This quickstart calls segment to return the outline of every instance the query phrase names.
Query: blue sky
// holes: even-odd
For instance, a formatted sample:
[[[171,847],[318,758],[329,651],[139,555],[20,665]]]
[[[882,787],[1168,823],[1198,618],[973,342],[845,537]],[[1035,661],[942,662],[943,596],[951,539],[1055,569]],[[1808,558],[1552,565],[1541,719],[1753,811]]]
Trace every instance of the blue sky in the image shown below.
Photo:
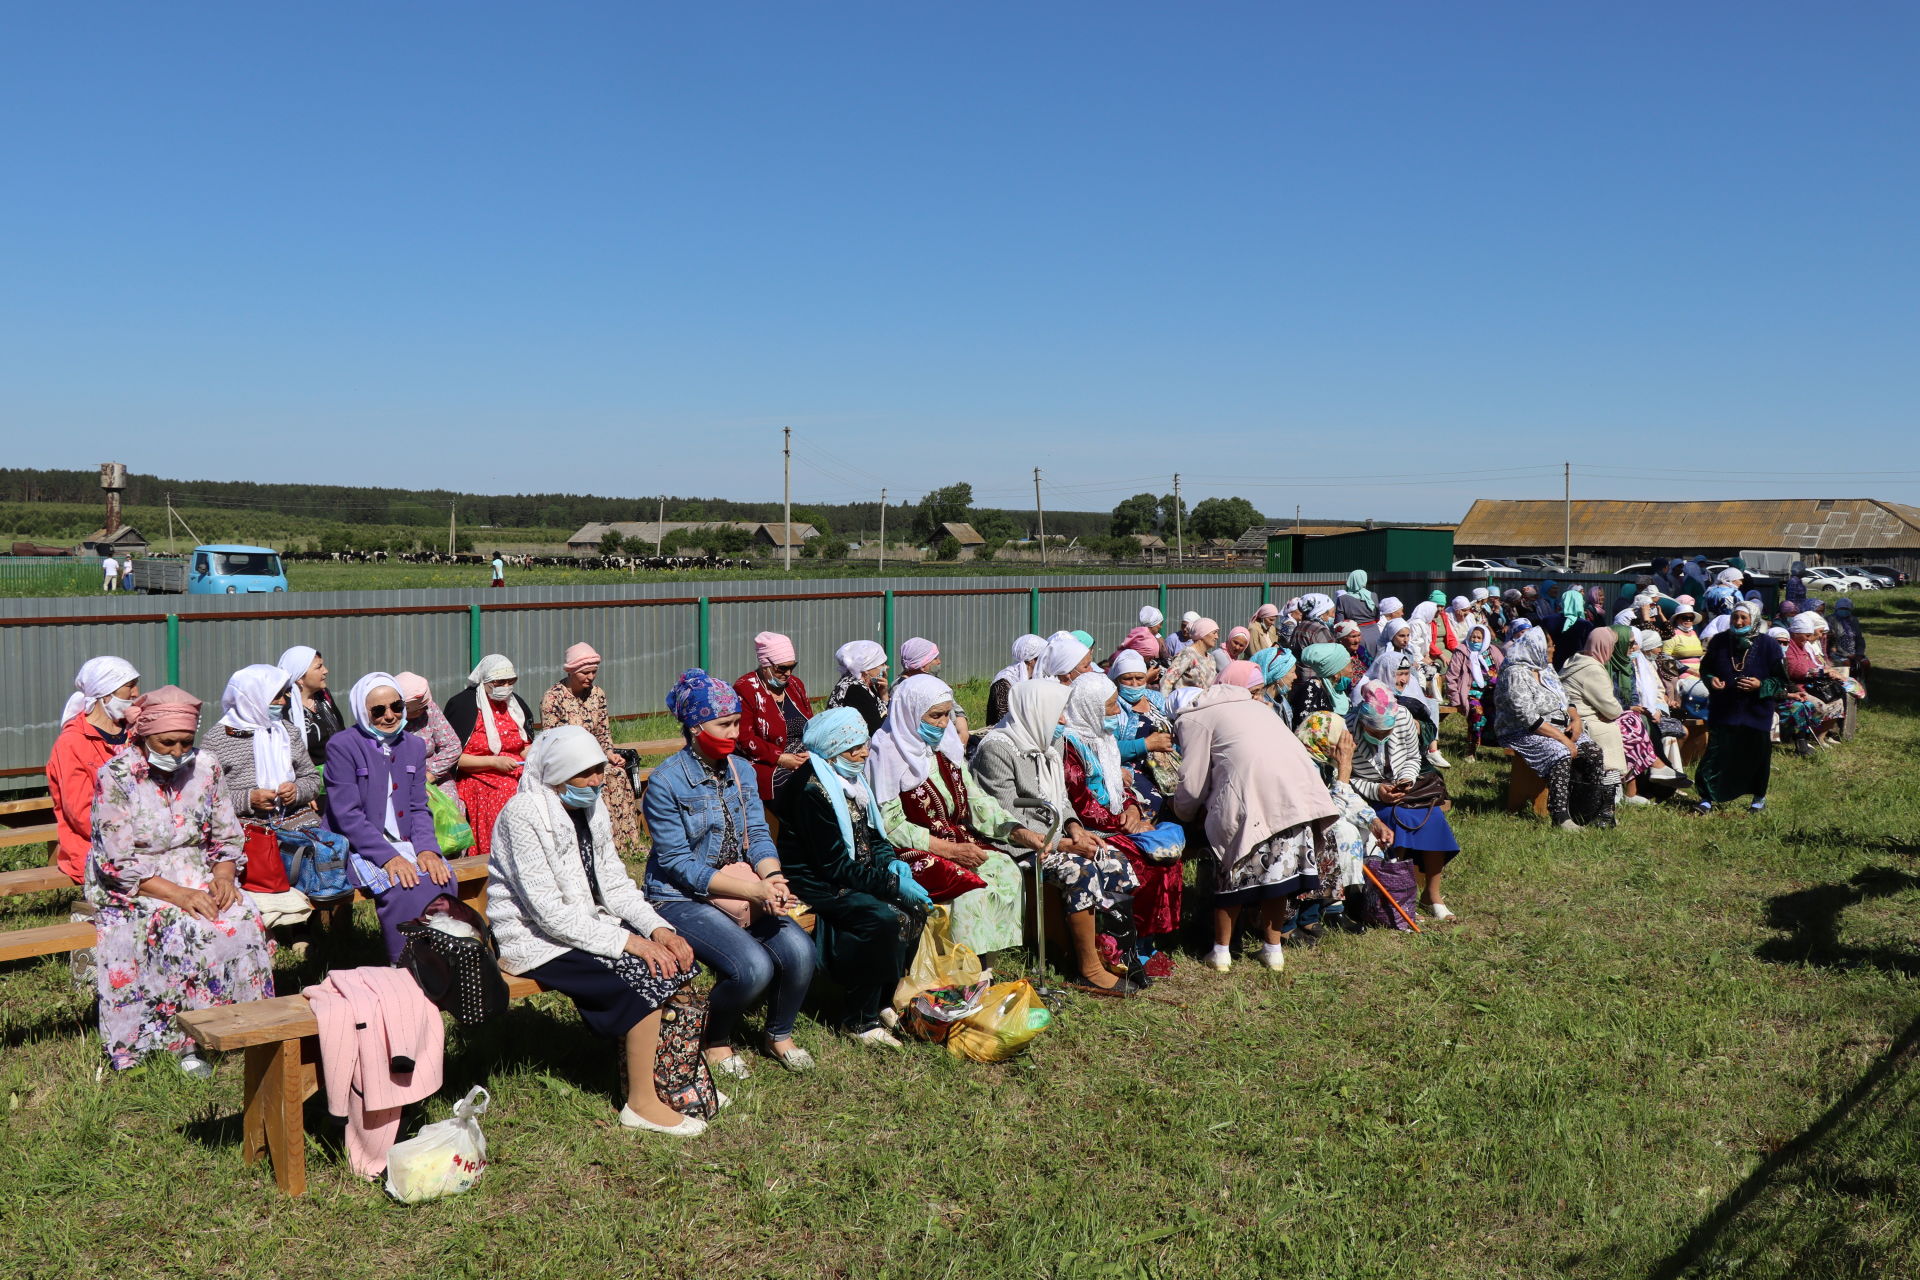
[[[1560,461],[1575,461],[1577,494],[1626,497],[1861,495],[1920,501],[1913,431],[1920,394],[1919,8],[1910,5],[622,4],[12,5],[1,20],[0,413],[12,466],[88,466],[110,457],[165,475],[578,492],[779,497],[779,426],[796,427],[795,500],[898,498],[967,478],[987,504],[1029,504],[1033,466],[1045,468],[1049,506],[1099,509],[1181,471],[1189,499],[1239,492],[1270,513],[1455,518],[1477,496],[1558,496]]]

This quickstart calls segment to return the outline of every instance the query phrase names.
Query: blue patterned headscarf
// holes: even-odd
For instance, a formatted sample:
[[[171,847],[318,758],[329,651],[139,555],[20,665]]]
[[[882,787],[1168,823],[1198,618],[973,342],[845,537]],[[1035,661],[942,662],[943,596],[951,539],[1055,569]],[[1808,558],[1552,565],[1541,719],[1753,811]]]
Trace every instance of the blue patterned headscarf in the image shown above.
[[[1291,650],[1277,647],[1267,647],[1252,655],[1249,659],[1261,668],[1263,684],[1273,684],[1283,679],[1296,665],[1297,659]]]
[[[667,710],[689,731],[713,719],[736,714],[741,711],[741,700],[731,686],[701,669],[696,668],[684,671],[666,698]]]
[[[880,831],[878,807],[865,772],[856,781],[848,782],[832,766],[832,759],[869,742],[869,736],[864,717],[850,706],[826,709],[808,721],[801,741],[809,753],[816,777],[830,801],[848,856],[852,856],[855,849],[852,818],[847,805],[847,792],[857,786],[864,796],[867,820],[876,832]]]

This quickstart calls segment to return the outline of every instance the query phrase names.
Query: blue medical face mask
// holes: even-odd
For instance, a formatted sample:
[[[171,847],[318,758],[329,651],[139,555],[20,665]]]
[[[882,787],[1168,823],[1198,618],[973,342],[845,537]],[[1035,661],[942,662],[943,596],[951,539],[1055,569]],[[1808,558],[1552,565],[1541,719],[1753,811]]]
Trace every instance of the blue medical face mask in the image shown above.
[[[269,706],[270,715],[277,721],[287,721],[289,714],[289,705],[285,703],[274,703]]]
[[[1067,730],[1065,724],[1058,724],[1053,727],[1051,741],[1056,743],[1065,737]]]
[[[1476,653],[1483,652],[1487,649],[1487,642],[1481,638],[1470,641],[1470,649]]]
[[[1117,737],[1126,729],[1126,718],[1122,713],[1103,717],[1103,724],[1108,733]]]
[[[1757,625],[1733,625],[1730,629],[1735,635],[1742,636],[1749,636],[1754,635],[1757,629]]]
[[[1147,689],[1145,685],[1136,687],[1119,686],[1117,692],[1123,703],[1130,706],[1137,703],[1146,696]]]
[[[390,731],[382,731],[369,727],[370,732],[384,745],[391,746],[397,743],[405,732],[404,723]]]
[[[599,798],[600,786],[583,786],[566,784],[559,795],[564,805],[574,809],[584,810],[592,808]]]
[[[863,773],[863,763],[850,760],[843,756],[834,758],[831,763],[835,771],[848,780],[857,780]]]
[[[937,746],[943,739],[947,731],[947,726],[937,725],[922,721],[916,726],[920,739],[929,746]]]

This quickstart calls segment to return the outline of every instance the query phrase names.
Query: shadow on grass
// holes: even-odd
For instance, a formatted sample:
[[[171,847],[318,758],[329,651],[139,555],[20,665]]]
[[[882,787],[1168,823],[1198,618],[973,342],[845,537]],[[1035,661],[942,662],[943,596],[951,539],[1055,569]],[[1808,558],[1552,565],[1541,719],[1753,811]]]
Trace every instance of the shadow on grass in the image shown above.
[[[1889,947],[1855,947],[1840,942],[1841,919],[1847,911],[1861,903],[1920,889],[1920,875],[1885,866],[1863,869],[1848,882],[1815,886],[1774,897],[1767,904],[1767,925],[1788,935],[1762,944],[1755,952],[1764,961],[1781,964],[1804,964],[1833,969],[1873,968],[1909,976],[1920,975],[1920,953]]]

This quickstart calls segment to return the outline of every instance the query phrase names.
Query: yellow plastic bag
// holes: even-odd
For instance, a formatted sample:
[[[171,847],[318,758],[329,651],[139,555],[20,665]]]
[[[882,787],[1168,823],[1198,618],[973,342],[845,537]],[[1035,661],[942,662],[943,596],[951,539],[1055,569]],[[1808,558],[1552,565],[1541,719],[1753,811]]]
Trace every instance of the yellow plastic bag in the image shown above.
[[[1025,978],[992,986],[981,1009],[954,1024],[945,1042],[950,1051],[961,1057],[988,1063],[1008,1060],[1025,1051],[1036,1037],[1051,1024],[1051,1016],[1032,985]]]
[[[942,905],[930,908],[915,957],[909,969],[897,985],[891,1002],[896,1013],[904,1013],[913,999],[922,992],[941,987],[971,987],[990,974],[981,965],[978,955],[972,950],[953,941],[950,909]]]

